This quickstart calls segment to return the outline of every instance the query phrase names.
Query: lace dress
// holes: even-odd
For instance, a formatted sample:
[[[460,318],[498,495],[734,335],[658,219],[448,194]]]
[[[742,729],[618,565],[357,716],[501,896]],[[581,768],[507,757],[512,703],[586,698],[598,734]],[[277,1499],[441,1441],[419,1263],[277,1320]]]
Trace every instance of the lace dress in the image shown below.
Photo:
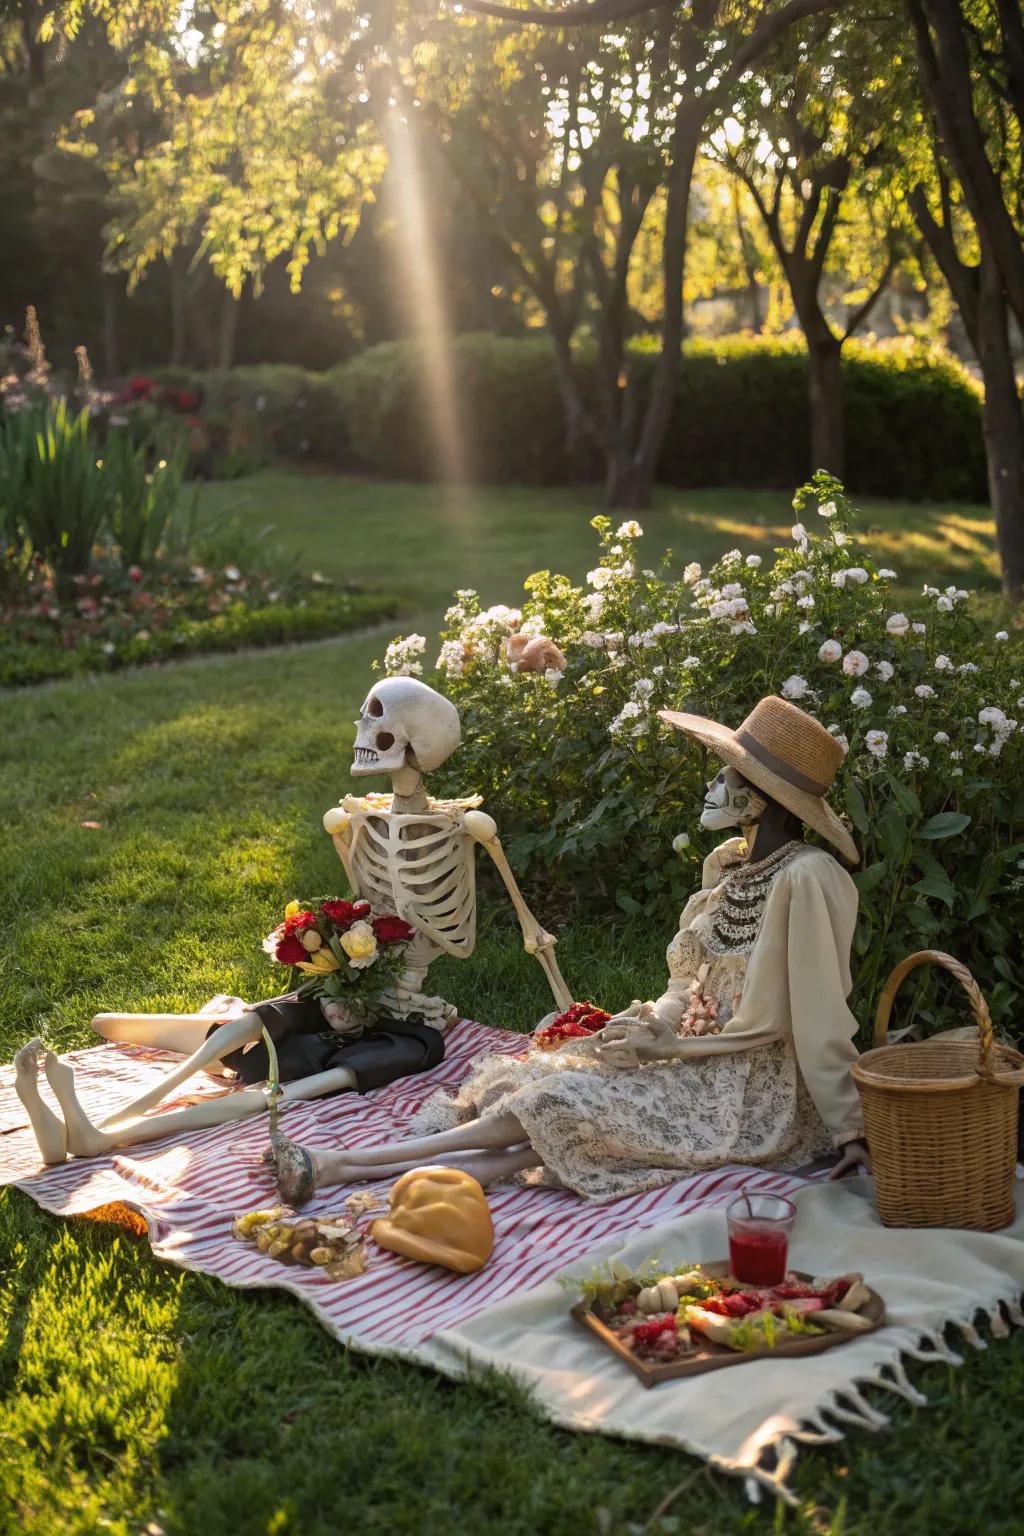
[[[607,1200],[661,1186],[690,1173],[730,1163],[794,1168],[829,1150],[834,1143],[803,1077],[792,1036],[774,1025],[768,1031],[753,1025],[759,1043],[746,1046],[742,1028],[733,1043],[728,1031],[743,1001],[744,985],[773,893],[805,859],[834,859],[793,842],[758,864],[734,864],[722,879],[721,850],[709,860],[716,883],[691,897],[668,949],[669,989],[654,1008],[682,1036],[692,1036],[693,1055],[625,1070],[602,1064],[597,1053],[600,1035],[550,1051],[533,1050],[521,1057],[484,1057],[456,1095],[438,1094],[420,1112],[416,1132],[441,1129],[487,1113],[512,1113],[520,1120],[544,1167],[525,1179],[565,1186],[592,1200]],[[786,976],[778,976],[778,987],[786,991]]]

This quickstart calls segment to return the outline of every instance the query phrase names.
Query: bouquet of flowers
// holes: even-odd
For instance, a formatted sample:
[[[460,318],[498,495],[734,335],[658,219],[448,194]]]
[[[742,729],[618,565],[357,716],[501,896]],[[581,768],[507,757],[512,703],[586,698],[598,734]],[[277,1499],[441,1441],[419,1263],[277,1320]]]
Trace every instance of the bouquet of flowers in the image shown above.
[[[267,936],[262,947],[276,962],[295,968],[310,978],[297,988],[301,998],[325,998],[343,1005],[347,1013],[366,1016],[374,1011],[383,992],[396,983],[403,971],[407,945],[416,934],[413,926],[393,915],[374,915],[369,902],[327,898],[309,906],[294,900],[285,907],[284,921]]]

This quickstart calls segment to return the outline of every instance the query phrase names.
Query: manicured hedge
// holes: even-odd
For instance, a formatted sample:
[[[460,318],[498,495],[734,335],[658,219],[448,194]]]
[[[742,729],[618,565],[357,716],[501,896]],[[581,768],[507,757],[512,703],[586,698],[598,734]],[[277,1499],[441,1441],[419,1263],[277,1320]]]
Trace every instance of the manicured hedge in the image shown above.
[[[484,483],[550,483],[566,479],[564,415],[549,341],[542,337],[518,340],[479,334],[459,337],[453,346],[454,409],[470,475]],[[395,479],[432,479],[438,468],[436,427],[426,407],[422,380],[427,360],[420,343],[393,342],[377,345],[331,372],[344,407],[353,454],[360,465]]]
[[[372,623],[397,617],[401,608],[398,599],[375,593],[330,593],[293,603],[278,602],[261,608],[246,608],[242,603],[207,619],[184,621],[141,637],[137,634],[125,640],[109,656],[96,644],[80,644],[73,649],[13,642],[0,637],[0,686],[20,686],[97,671],[105,672],[124,666],[179,659],[184,656],[298,642],[332,637]]]
[[[426,360],[419,342],[383,342],[324,375],[276,364],[205,374],[179,369],[158,371],[160,380],[201,393],[208,458],[195,466],[202,472],[224,476],[246,472],[275,456],[413,481],[439,474],[438,431],[425,403]],[[659,480],[685,488],[722,485],[785,489],[803,480],[810,469],[806,354],[799,336],[689,342],[681,357],[679,390],[659,469]],[[913,500],[986,500],[987,492],[979,391],[959,363],[915,348],[850,342],[844,352],[847,444],[846,480],[853,492]],[[483,483],[559,484],[574,479],[601,479],[604,466],[591,448],[567,462],[563,408],[551,346],[545,335],[515,340],[481,334],[458,337],[452,350],[455,423],[470,475]],[[641,348],[633,359],[642,377],[651,375],[655,357]],[[584,348],[578,358],[584,377],[593,377],[593,353]]]
[[[341,468],[350,462],[350,448],[337,388],[328,375],[289,365],[264,364],[205,372],[178,367],[153,370],[153,376],[159,383],[194,392],[202,398],[198,414],[204,430],[205,446],[199,449],[198,470],[217,478],[226,478],[255,469],[277,457],[296,463],[307,462]]]
[[[805,478],[810,459],[805,350],[797,337],[688,342],[683,352],[678,395],[660,463],[659,480],[683,487],[730,485],[785,489]],[[845,351],[847,479],[854,492],[909,499],[986,499],[986,483],[979,394],[958,363],[909,349],[850,343]],[[550,344],[545,337],[517,340],[478,335],[458,338],[453,349],[457,416],[473,472],[482,482],[559,483],[571,478],[565,450],[564,415]],[[437,469],[434,431],[423,409],[423,359],[416,342],[376,346],[333,372],[345,409],[353,454],[361,466],[394,478],[428,479]],[[598,479],[603,467],[591,453],[574,468]],[[655,365],[651,353],[638,350],[634,365],[648,375]],[[593,369],[586,351],[579,360],[585,374]]]

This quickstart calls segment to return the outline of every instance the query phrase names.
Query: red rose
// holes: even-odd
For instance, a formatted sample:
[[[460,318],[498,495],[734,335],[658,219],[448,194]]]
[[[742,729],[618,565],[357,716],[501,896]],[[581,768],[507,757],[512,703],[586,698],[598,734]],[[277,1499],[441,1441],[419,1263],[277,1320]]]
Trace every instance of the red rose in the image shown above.
[[[283,964],[294,965],[307,959],[307,954],[299,939],[293,936],[286,936],[278,944],[275,951],[275,958]]]
[[[373,933],[379,942],[385,944],[395,944],[408,942],[415,936],[415,929],[409,924],[397,916],[385,916],[376,918],[372,922]]]
[[[359,900],[354,905],[354,912],[357,920],[362,920],[368,917],[371,911],[371,904],[365,900]]]
[[[305,910],[286,918],[283,927],[285,936],[290,937],[296,934],[317,926],[317,915],[311,911]]]
[[[356,906],[347,900],[337,899],[330,899],[321,903],[320,908],[321,913],[333,924],[341,928],[347,928],[357,919]]]

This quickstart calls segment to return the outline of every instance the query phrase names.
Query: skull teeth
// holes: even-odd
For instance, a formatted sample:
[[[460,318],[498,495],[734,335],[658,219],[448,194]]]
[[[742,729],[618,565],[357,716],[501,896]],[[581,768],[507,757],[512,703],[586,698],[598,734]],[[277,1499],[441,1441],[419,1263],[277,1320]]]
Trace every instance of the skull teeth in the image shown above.
[[[360,765],[367,765],[379,761],[379,754],[371,749],[360,747],[355,747],[355,762]]]

